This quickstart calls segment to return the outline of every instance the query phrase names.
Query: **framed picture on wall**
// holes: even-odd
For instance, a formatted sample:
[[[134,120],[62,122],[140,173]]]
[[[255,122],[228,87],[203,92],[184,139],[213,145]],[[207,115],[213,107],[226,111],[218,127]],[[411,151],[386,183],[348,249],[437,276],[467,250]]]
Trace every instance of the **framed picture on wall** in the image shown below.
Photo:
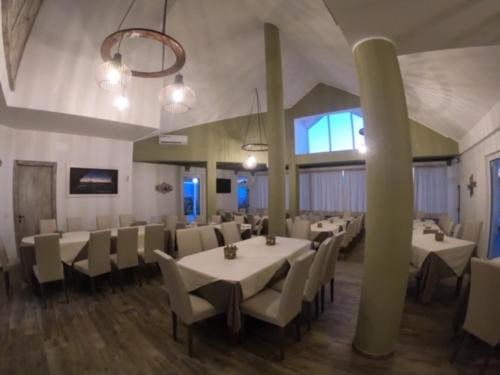
[[[118,169],[112,169],[84,168],[76,167],[69,167],[69,195],[76,196],[103,195],[118,195]]]

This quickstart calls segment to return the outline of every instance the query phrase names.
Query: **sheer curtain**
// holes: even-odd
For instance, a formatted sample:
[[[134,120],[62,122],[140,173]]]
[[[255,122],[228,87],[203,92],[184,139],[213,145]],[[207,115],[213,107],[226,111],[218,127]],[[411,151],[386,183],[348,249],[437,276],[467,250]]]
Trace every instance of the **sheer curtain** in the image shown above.
[[[421,211],[431,213],[443,213],[447,212],[447,190],[448,186],[447,173],[447,166],[429,166],[425,167],[414,167],[414,207],[416,211]]]
[[[344,190],[342,196],[344,205],[342,209],[346,210],[350,210],[354,212],[366,212],[366,173],[365,169],[353,169],[351,170],[344,170],[343,185]]]
[[[300,173],[299,176],[299,190],[300,198],[299,196],[300,206],[300,210],[311,210],[311,201],[310,196],[311,198],[310,185],[310,174],[308,173]]]
[[[268,175],[256,175],[254,178],[254,182],[252,187],[250,190],[250,200],[249,204],[251,208],[258,209],[264,209],[268,208]]]
[[[309,187],[311,203],[310,209],[314,211],[337,211],[342,209],[343,203],[343,184],[342,171],[338,170],[333,171],[316,171],[310,173],[310,187]]]

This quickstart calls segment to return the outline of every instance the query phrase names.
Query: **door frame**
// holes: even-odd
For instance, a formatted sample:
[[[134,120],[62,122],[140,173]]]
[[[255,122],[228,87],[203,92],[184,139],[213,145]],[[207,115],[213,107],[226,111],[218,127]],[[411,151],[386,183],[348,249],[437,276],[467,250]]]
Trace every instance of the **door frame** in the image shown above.
[[[487,223],[490,223],[487,227],[487,236],[486,247],[487,245],[485,256],[489,259],[490,256],[491,240],[492,218],[493,214],[493,204],[492,188],[491,184],[492,180],[490,162],[500,158],[500,151],[496,151],[485,156],[486,162],[486,174],[487,180],[486,184],[487,188],[487,198],[486,203],[488,206],[487,213],[488,211]]]
[[[40,167],[52,167],[52,188],[51,195],[52,193],[51,205],[52,217],[57,218],[57,198],[56,194],[57,188],[57,163],[55,162],[28,161],[24,160],[15,160],[13,166],[13,216],[15,232],[16,246],[18,249],[21,243],[21,238],[19,237],[18,220],[17,221],[19,207],[18,206],[18,197],[19,191],[18,187],[19,167],[25,166]]]

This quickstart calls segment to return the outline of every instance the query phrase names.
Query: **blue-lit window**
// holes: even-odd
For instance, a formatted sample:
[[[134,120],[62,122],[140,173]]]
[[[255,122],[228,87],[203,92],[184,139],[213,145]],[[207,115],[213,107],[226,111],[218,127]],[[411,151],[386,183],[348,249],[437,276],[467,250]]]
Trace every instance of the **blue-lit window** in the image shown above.
[[[365,143],[364,136],[359,132],[364,127],[360,108],[350,110],[337,112],[297,119],[295,121],[295,142],[296,154],[306,154],[324,152],[338,151],[359,149],[363,147]]]
[[[248,209],[249,207],[249,197],[248,178],[246,177],[239,177],[238,180],[238,209]]]

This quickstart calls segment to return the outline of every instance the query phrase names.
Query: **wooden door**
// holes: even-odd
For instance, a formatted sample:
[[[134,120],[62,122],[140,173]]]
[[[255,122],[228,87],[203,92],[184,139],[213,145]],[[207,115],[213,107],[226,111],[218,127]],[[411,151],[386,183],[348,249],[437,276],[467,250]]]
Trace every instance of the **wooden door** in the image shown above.
[[[13,183],[13,195],[14,217],[16,236],[16,242],[18,249],[23,237],[30,236],[39,233],[39,220],[46,219],[56,218],[56,177],[57,163],[47,162],[23,161],[16,160],[14,164]]]

